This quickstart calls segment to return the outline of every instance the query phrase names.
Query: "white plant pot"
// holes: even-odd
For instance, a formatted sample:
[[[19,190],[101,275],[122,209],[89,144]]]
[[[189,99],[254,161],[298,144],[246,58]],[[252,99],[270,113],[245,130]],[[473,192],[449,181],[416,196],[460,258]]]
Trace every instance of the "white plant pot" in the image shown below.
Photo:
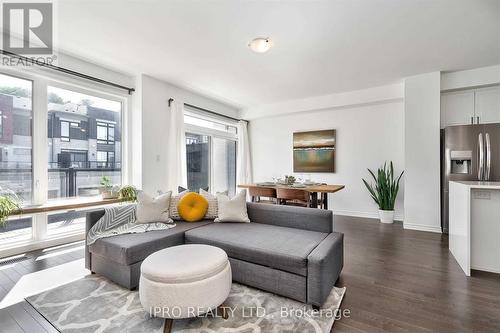
[[[379,210],[379,214],[380,222],[390,224],[394,222],[394,210]]]

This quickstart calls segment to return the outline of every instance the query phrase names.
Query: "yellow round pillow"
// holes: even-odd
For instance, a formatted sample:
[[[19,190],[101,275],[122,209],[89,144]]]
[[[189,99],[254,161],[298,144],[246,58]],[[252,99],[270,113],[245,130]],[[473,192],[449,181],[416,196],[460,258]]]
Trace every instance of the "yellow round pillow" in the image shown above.
[[[192,222],[200,221],[205,215],[208,209],[208,201],[204,197],[197,193],[193,192],[189,192],[182,197],[179,201],[178,206],[178,213],[185,221]]]

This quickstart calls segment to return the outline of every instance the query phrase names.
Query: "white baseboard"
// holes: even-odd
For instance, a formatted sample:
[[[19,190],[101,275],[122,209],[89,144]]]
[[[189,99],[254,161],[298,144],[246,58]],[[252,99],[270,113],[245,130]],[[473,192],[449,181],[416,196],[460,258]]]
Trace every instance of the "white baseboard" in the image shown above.
[[[333,210],[334,215],[348,216],[366,218],[379,219],[379,217],[378,212],[364,212],[360,211],[340,210]],[[396,220],[394,221],[403,221],[403,215],[397,214],[396,214],[394,219]]]
[[[498,268],[494,267],[482,267],[475,265],[470,269],[476,270],[488,272],[499,274],[500,272],[500,270]]]
[[[404,229],[414,230],[421,231],[438,233],[442,233],[441,228],[440,226],[432,226],[419,224],[409,223],[403,223]]]
[[[419,224],[409,223],[404,223],[404,216],[401,214],[396,214],[395,217],[395,221],[403,221],[404,230],[405,229],[421,231],[438,233],[442,233],[440,226],[432,226]],[[348,216],[364,218],[370,218],[378,220],[379,219],[378,212],[364,212],[360,211],[340,210],[333,210],[335,215]]]

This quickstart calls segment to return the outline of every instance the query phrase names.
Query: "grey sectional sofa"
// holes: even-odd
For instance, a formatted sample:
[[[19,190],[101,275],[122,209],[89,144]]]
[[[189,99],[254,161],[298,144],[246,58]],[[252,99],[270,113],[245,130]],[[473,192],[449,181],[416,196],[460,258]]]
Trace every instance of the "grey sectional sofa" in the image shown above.
[[[90,246],[86,247],[86,267],[93,272],[104,276],[127,288],[132,289],[138,286],[141,263],[149,254],[167,247],[188,243],[210,244],[221,248],[226,251],[230,259],[234,281],[292,298],[316,306],[322,306],[339,276],[343,266],[343,234],[333,231],[333,215],[331,211],[296,207],[248,203],[248,213],[252,223],[215,223],[209,220],[192,223],[176,221],[176,227],[166,230],[149,232],[141,234],[129,234],[100,239]],[[87,213],[86,227],[87,231],[95,224],[104,213],[102,209]]]

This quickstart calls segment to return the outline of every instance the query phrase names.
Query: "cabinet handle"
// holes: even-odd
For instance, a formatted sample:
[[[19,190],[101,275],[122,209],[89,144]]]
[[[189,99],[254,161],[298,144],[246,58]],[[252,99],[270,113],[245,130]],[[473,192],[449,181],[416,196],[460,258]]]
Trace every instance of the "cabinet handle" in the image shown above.
[[[471,124],[474,124],[474,118],[475,117],[471,116]]]
[[[479,116],[476,117],[477,121],[477,124],[479,124]]]

